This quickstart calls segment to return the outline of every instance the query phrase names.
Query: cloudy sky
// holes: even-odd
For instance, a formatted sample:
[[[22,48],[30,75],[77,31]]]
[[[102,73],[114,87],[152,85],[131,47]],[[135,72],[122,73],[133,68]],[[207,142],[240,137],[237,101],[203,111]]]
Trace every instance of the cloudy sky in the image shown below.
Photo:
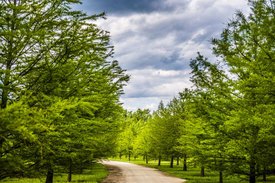
[[[125,93],[121,99],[126,109],[131,110],[148,108],[152,110],[156,109],[160,101],[168,102],[170,100],[186,87],[190,87],[189,76],[190,70],[189,65],[190,59],[195,57],[198,51],[209,58],[212,58],[210,40],[214,37],[218,37],[222,30],[226,25],[229,20],[233,18],[236,10],[240,10],[244,12],[248,12],[247,0],[84,0],[82,5],[78,7],[89,14],[99,13],[105,11],[107,14],[107,20],[102,20],[98,22],[99,26],[106,30],[110,31],[111,37],[111,44],[115,46],[115,54],[114,59],[118,60],[123,69],[126,69],[128,74],[131,75],[131,80],[125,88]]]

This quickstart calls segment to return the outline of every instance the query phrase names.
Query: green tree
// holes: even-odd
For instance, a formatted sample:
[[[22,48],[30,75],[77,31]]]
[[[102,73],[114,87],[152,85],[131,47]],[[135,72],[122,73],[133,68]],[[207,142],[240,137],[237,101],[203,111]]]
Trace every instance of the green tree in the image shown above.
[[[161,156],[170,157],[171,159],[170,163],[170,167],[173,168],[174,158],[178,157],[182,154],[178,150],[179,143],[178,140],[180,136],[180,131],[181,121],[180,114],[181,108],[180,103],[178,99],[174,98],[167,106],[164,106],[162,102],[160,104],[158,109],[153,116],[151,128],[152,128],[152,140],[153,140],[152,144],[155,144],[156,147],[154,149],[158,150],[159,158],[159,164],[160,166]]]
[[[206,124],[209,130],[209,137],[203,137],[204,140],[211,139],[219,140],[225,145],[218,147],[219,143],[212,147],[213,151],[211,156],[218,155],[216,149],[221,150],[222,159],[226,158],[229,160],[227,172],[248,175],[249,183],[255,183],[257,175],[266,174],[266,166],[273,166],[274,162],[271,158],[274,147],[274,114],[270,111],[274,110],[274,67],[274,30],[275,21],[274,16],[274,11],[275,1],[270,1],[260,0],[258,1],[250,1],[251,9],[250,15],[246,17],[240,12],[238,12],[235,19],[231,21],[221,35],[220,39],[213,39],[214,53],[221,58],[221,63],[226,66],[219,70],[218,68],[199,55],[191,64],[193,71],[193,81],[197,87],[203,100],[201,100],[204,113],[201,117]],[[208,141],[206,146],[211,147],[212,142]],[[222,169],[226,169],[226,166],[221,166]],[[269,142],[267,146],[265,142]]]
[[[1,169],[1,178],[20,173],[32,167],[37,167],[48,170],[47,182],[52,182],[54,164],[58,163],[56,154],[61,153],[69,159],[80,156],[81,151],[76,149],[86,149],[98,157],[104,155],[95,149],[101,149],[105,151],[112,141],[108,145],[99,139],[111,139],[109,135],[114,132],[107,127],[115,128],[117,125],[111,125],[115,122],[121,108],[119,104],[119,96],[128,77],[119,66],[117,61],[110,61],[113,51],[113,47],[109,45],[109,34],[96,26],[94,22],[104,14],[89,16],[79,11],[74,11],[70,8],[72,4],[81,2],[77,0],[60,0],[46,1],[15,0],[11,1],[0,1],[0,9],[1,13],[0,22],[0,73],[1,115],[6,122],[1,123],[0,146],[0,161],[10,165]],[[32,118],[31,122],[25,121],[24,113]],[[90,140],[97,141],[94,145],[88,145]],[[9,115],[5,114],[11,110],[15,111]],[[19,165],[17,169],[13,169],[15,164]],[[81,141],[86,141],[82,144],[76,144]],[[35,160],[31,157],[40,157]],[[93,129],[101,129],[96,131]],[[103,132],[111,132],[106,134]]]
[[[152,150],[153,146],[151,139],[151,130],[150,125],[151,115],[149,110],[147,109],[143,109],[145,110],[138,109],[133,115],[133,116],[137,121],[138,127],[138,132],[133,145],[135,156],[140,156],[140,155],[144,157],[146,163],[148,163],[150,157],[151,157],[153,149]]]
[[[204,161],[204,165],[209,165],[212,169],[219,170],[220,174],[220,182],[223,182],[223,172],[225,169],[226,156],[224,144],[227,144],[229,134],[225,133],[224,126],[225,121],[230,117],[230,112],[236,105],[234,107],[234,96],[230,85],[232,82],[228,78],[222,69],[217,66],[219,65],[212,64],[205,58],[199,54],[197,58],[191,61],[190,65],[192,69],[192,75],[191,80],[194,84],[196,88],[194,91],[194,95],[193,102],[195,103],[195,107],[193,111],[195,119],[199,119],[199,123],[203,128],[203,132],[199,136],[199,144],[202,151],[203,149],[202,159],[208,161]]]
[[[223,58],[228,67],[231,74],[235,76],[234,85],[238,97],[235,101],[239,104],[240,108],[236,108],[231,112],[232,118],[227,122],[228,128],[228,133],[235,135],[236,139],[231,141],[231,145],[238,154],[244,154],[241,157],[242,161],[235,164],[235,170],[238,172],[244,168],[248,174],[250,183],[256,182],[256,177],[261,174],[256,167],[258,166],[266,167],[265,162],[270,162],[270,165],[274,164],[272,159],[263,160],[262,155],[271,152],[274,146],[274,127],[274,114],[270,111],[274,109],[274,77],[275,69],[274,60],[275,56],[274,49],[275,46],[274,41],[275,34],[274,33],[275,20],[274,11],[275,2],[273,0],[269,1],[266,0],[250,1],[252,13],[246,18],[240,11],[237,15],[236,19],[230,22],[228,26],[224,31],[221,38],[213,40],[214,48],[215,53]],[[264,145],[268,140],[269,146]],[[263,155],[267,158],[271,155]],[[248,168],[243,166],[243,162]]]
[[[128,156],[128,160],[130,161],[132,155],[136,157],[141,154],[140,153],[142,148],[141,148],[136,145],[140,142],[141,138],[142,131],[143,131],[149,118],[150,118],[150,112],[147,108],[143,110],[139,109],[137,111],[133,112],[131,112],[125,111],[125,116],[121,120],[121,124],[120,128],[121,128],[117,141],[118,141],[117,145],[117,149],[120,158],[124,155]]]

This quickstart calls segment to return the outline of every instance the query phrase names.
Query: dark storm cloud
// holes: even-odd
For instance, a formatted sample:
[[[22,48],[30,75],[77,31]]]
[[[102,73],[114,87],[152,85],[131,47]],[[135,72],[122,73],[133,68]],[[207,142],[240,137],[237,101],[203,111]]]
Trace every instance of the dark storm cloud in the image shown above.
[[[81,8],[86,10],[93,11],[97,13],[102,12],[107,12],[107,14],[113,14],[122,15],[130,13],[146,13],[154,11],[161,11],[168,10],[172,7],[167,6],[163,6],[162,2],[164,1],[162,0],[84,0],[83,3],[84,4]]]
[[[111,44],[115,46],[115,53],[114,58],[118,60],[123,68],[126,69],[131,76],[131,80],[125,89],[125,94],[122,98],[125,107],[131,110],[135,110],[139,107],[144,108],[156,109],[160,100],[168,101],[175,96],[186,87],[190,87],[189,75],[190,71],[189,63],[191,58],[195,58],[198,51],[212,60],[214,58],[212,54],[210,42],[211,38],[218,36],[230,18],[232,18],[237,8],[247,9],[245,1],[235,0],[132,0],[84,0],[83,5],[76,8],[83,10],[89,14],[99,13],[104,11],[107,12],[107,20],[99,20],[98,25],[104,29],[110,31],[111,37]]]

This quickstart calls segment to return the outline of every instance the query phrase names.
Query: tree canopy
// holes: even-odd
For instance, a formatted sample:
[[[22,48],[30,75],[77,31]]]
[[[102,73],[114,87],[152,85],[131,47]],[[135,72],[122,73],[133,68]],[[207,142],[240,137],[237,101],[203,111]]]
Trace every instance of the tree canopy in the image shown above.
[[[199,53],[189,64],[192,70],[190,80],[193,84],[193,87],[182,92],[166,106],[162,103],[148,122],[146,132],[142,132],[138,135],[138,139],[149,139],[148,147],[143,147],[146,151],[151,148],[155,150],[150,152],[150,156],[154,158],[172,156],[171,166],[172,168],[173,156],[183,158],[184,165],[183,170],[187,170],[187,162],[201,166],[201,175],[204,176],[205,168],[218,171],[220,176],[219,182],[223,183],[223,174],[245,176],[250,183],[255,183],[258,176],[262,176],[265,182],[268,174],[275,170],[274,158],[275,136],[274,132],[275,125],[274,121],[275,93],[274,86],[275,60],[275,2],[267,0],[248,1],[251,8],[250,14],[246,16],[241,12],[237,12],[234,19],[229,22],[219,37],[212,40],[213,52],[216,57],[217,61],[208,59]]]
[[[219,182],[223,183],[224,175],[235,175],[243,177],[250,183],[255,183],[258,177],[262,176],[264,182],[275,169],[275,123],[274,119],[275,101],[275,0],[266,0],[248,1],[251,8],[249,16],[237,11],[234,19],[230,20],[220,36],[212,40],[213,52],[217,61],[207,58],[200,53],[190,61],[192,87],[181,92],[166,105],[161,101],[158,108],[154,113],[146,109],[129,112],[122,108],[119,98],[129,77],[119,65],[118,61],[112,59],[114,51],[109,34],[96,25],[98,18],[105,18],[104,14],[89,15],[71,8],[79,0],[0,0],[0,165],[0,180],[10,176],[29,176],[46,175],[46,183],[52,183],[54,172],[60,170],[68,172],[68,182],[72,181],[72,173],[82,171],[97,159],[110,156],[117,153],[119,157],[126,156],[130,159],[142,156],[147,164],[149,159],[157,160],[160,166],[162,160],[170,160],[170,167],[173,168],[174,159],[183,159],[183,170],[187,171],[189,166],[200,166],[201,176],[205,176],[205,168],[219,173]]]
[[[112,137],[117,126],[117,121],[122,110],[119,101],[119,97],[123,91],[123,87],[129,78],[120,67],[117,61],[112,61],[113,47],[109,43],[109,33],[99,28],[95,23],[97,19],[104,18],[104,14],[88,15],[80,11],[76,11],[71,8],[73,4],[81,2],[77,0],[54,0],[50,1],[44,0],[16,0],[10,1],[0,0],[0,88],[1,101],[0,118],[1,122],[0,141],[0,179],[10,176],[30,174],[38,169],[40,173],[47,172],[47,182],[52,182],[53,173],[56,165],[69,168],[71,173],[73,166],[84,165],[86,161],[92,161],[97,158],[106,156],[112,152],[113,142]]]

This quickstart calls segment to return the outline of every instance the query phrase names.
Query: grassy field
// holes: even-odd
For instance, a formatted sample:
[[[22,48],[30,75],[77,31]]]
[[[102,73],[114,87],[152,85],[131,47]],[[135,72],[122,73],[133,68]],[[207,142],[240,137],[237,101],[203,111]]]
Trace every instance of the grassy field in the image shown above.
[[[86,170],[82,173],[84,174],[73,174],[72,178],[72,182],[91,183],[98,183],[102,181],[108,174],[108,173],[105,167],[101,164],[95,164],[91,170]],[[1,183],[44,183],[45,181],[45,177],[41,178],[36,178],[32,179],[26,178],[8,178],[1,181],[0,182]],[[54,183],[67,183],[67,174],[56,173],[54,177]]]
[[[163,172],[167,173],[169,175],[175,176],[184,179],[186,179],[188,183],[218,183],[219,181],[219,173],[214,171],[211,171],[207,169],[205,169],[205,177],[201,177],[200,174],[200,169],[198,168],[188,167],[188,171],[183,171],[182,163],[179,165],[174,164],[174,168],[169,168],[170,162],[168,161],[162,161],[162,165],[161,166],[157,166],[158,161],[151,161],[147,164],[141,159],[134,159],[129,162],[141,165],[158,169]],[[246,183],[249,182],[236,176],[231,176],[225,175],[224,178],[224,183]],[[275,176],[269,176],[267,177],[268,181],[266,182],[271,182],[275,183]],[[123,161],[128,162],[127,158],[119,160],[121,159],[112,158],[111,160]],[[261,177],[256,181],[259,182],[259,183],[264,181],[261,181]]]

